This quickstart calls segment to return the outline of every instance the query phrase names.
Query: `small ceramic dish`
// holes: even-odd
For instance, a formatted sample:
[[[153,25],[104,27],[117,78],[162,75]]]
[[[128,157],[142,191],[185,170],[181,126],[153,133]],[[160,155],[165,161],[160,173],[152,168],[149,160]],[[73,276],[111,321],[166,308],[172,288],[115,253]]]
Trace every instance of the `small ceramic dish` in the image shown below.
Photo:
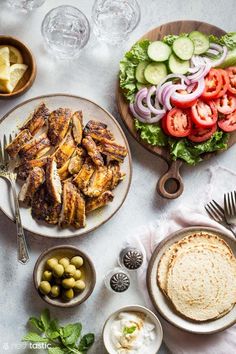
[[[10,45],[18,49],[20,52],[23,58],[23,63],[27,65],[28,67],[24,75],[21,80],[20,80],[12,93],[6,93],[0,92],[0,99],[8,99],[17,97],[25,93],[32,85],[35,79],[36,75],[36,63],[32,53],[30,49],[22,42],[16,38],[10,36],[0,35],[0,46],[5,45]]]
[[[95,269],[93,263],[87,254],[86,254],[75,247],[66,245],[61,246],[53,247],[47,250],[40,255],[35,265],[33,273],[33,279],[35,287],[39,295],[44,301],[53,306],[66,308],[69,307],[73,307],[82,303],[91,295],[94,289],[96,282],[96,274]],[[58,258],[68,257],[70,259],[75,256],[81,256],[85,262],[81,268],[84,279],[86,285],[85,289],[81,292],[77,293],[73,299],[66,301],[61,297],[53,298],[48,295],[44,295],[40,292],[39,287],[40,281],[41,283],[43,273],[46,267],[46,263],[48,259],[53,257]]]
[[[104,345],[106,349],[109,354],[117,354],[117,352],[114,347],[112,343],[111,334],[111,328],[112,324],[116,319],[119,314],[123,312],[131,312],[140,313],[146,315],[148,320],[154,324],[155,326],[155,337],[153,341],[147,349],[147,347],[144,349],[148,350],[148,354],[156,354],[158,351],[161,345],[163,338],[163,332],[161,324],[159,320],[153,312],[146,308],[142,306],[138,305],[129,305],[131,306],[126,306],[121,308],[109,316],[109,317],[106,321],[103,328],[103,339]],[[147,351],[144,352],[147,353]]]

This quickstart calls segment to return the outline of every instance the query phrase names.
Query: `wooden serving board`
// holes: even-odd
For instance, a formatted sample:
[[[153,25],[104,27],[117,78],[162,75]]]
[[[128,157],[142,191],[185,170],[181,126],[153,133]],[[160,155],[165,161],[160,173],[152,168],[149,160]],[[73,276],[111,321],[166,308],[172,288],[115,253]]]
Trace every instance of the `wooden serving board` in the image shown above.
[[[163,198],[173,199],[178,197],[182,194],[184,187],[183,181],[180,174],[180,168],[183,162],[182,160],[173,161],[170,156],[168,149],[153,146],[146,143],[141,139],[134,126],[133,118],[129,111],[129,106],[118,84],[117,95],[117,103],[119,112],[127,128],[134,138],[144,147],[149,151],[165,160],[168,166],[167,170],[164,175],[159,178],[157,185],[157,191]],[[212,34],[219,36],[225,34],[225,31],[215,26],[205,23],[197,21],[178,21],[165,24],[152,30],[139,39],[148,39],[152,41],[162,39],[165,35],[174,34],[188,33],[195,30],[208,34]],[[236,131],[230,135],[229,147],[236,143]],[[217,153],[211,153],[204,156],[206,160]]]

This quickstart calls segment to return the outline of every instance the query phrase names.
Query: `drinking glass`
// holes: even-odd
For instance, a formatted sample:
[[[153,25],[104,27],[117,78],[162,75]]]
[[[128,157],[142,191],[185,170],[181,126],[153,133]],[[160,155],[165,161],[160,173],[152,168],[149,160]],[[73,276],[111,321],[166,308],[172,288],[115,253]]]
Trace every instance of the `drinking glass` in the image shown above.
[[[115,45],[120,43],[127,39],[128,35],[133,31],[138,24],[140,20],[140,8],[136,0],[96,0],[93,6],[92,13],[93,26],[93,30],[95,34],[99,39],[103,40],[108,43]]]
[[[90,28],[88,20],[86,16],[76,7],[63,5],[53,9],[47,13],[43,21],[41,29],[42,35],[49,50],[56,56],[61,59],[71,59],[76,57],[80,54],[81,50],[87,43],[89,39],[90,33]]]
[[[7,0],[8,5],[12,7],[13,8],[26,11],[30,11],[41,6],[46,0]]]

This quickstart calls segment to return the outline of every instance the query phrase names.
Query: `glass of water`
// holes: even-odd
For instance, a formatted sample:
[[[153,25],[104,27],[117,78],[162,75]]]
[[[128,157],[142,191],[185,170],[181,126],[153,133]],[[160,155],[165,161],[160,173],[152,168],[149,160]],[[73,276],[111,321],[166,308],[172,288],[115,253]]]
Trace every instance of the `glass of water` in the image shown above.
[[[86,45],[89,39],[90,33],[90,28],[89,23],[87,18],[78,8],[71,6],[64,5],[53,9],[47,13],[44,19],[42,24],[41,31],[45,41],[46,45],[51,52],[57,57],[61,59],[71,59],[77,57],[80,53],[81,49]]]
[[[140,20],[140,8],[136,0],[96,0],[93,6],[92,13],[93,26],[93,30],[95,34],[99,39],[103,40],[108,43],[115,45],[122,42],[127,39],[127,37],[135,28],[138,24]]]
[[[12,7],[13,8],[26,11],[31,11],[36,8],[40,7],[46,0],[7,0],[8,5]]]

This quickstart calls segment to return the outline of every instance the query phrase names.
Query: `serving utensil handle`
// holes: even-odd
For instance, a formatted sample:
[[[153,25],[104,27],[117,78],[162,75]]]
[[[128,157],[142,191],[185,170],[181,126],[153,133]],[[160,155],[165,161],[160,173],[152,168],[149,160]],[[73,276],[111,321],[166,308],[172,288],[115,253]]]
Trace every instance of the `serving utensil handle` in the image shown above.
[[[28,248],[27,245],[21,219],[19,205],[18,198],[15,185],[15,181],[11,179],[11,183],[13,195],[15,210],[15,218],[17,233],[17,259],[21,264],[25,264],[28,262],[29,258]]]
[[[171,162],[166,173],[158,180],[157,187],[157,192],[163,197],[169,199],[174,199],[179,197],[183,192],[184,186],[182,178],[179,171],[182,164],[182,160],[178,160]]]

